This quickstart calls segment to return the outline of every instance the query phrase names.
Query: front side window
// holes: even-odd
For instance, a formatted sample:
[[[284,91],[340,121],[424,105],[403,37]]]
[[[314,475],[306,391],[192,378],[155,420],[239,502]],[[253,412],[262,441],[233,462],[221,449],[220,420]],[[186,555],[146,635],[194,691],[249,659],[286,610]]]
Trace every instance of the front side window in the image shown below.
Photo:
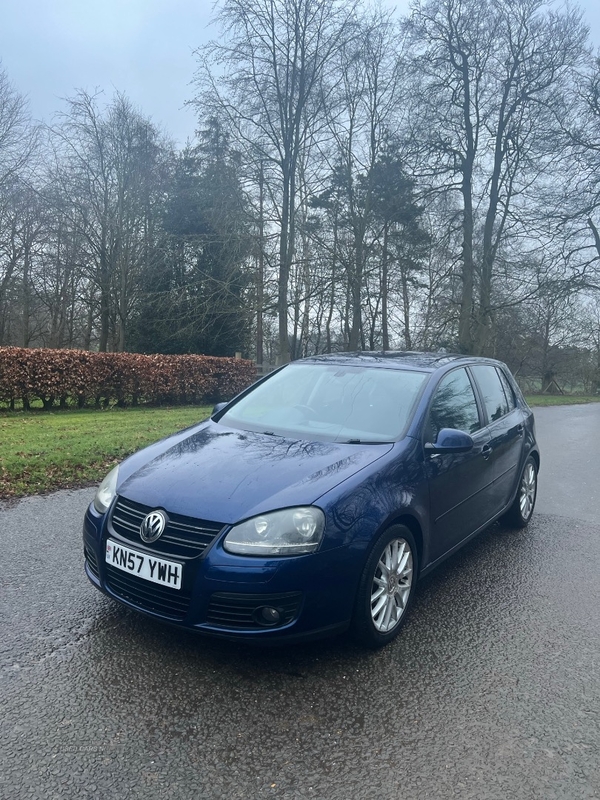
[[[482,397],[489,421],[492,422],[499,419],[509,412],[509,408],[505,393],[497,371],[495,366],[481,365],[471,367],[471,368],[481,391]]]
[[[248,393],[219,418],[219,423],[238,429],[300,438],[306,440],[357,443],[394,441],[402,435],[410,420],[419,395],[429,375],[418,371],[329,364],[300,364],[290,364]]]
[[[439,431],[444,428],[450,428],[472,433],[480,428],[479,414],[472,386],[465,369],[461,368],[453,371],[443,378],[436,390],[429,413],[428,429],[426,434],[429,441],[435,442]]]

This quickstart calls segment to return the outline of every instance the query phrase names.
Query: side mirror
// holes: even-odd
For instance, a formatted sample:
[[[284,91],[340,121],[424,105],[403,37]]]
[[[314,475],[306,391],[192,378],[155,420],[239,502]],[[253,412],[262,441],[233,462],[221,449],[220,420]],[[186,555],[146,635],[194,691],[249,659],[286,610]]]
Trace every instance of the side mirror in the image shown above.
[[[211,417],[215,416],[216,414],[225,408],[228,404],[227,402],[220,402],[215,405],[211,414]]]
[[[464,431],[448,428],[440,429],[435,443],[427,443],[423,446],[428,454],[440,454],[463,453],[468,452],[475,446],[472,437]]]

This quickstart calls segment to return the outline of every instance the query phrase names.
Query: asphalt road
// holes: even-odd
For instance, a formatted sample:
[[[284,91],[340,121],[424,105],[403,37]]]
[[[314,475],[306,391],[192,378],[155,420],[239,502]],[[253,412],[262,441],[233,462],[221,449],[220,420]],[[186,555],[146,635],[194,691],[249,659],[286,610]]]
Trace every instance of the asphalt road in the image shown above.
[[[157,624],[108,600],[89,585],[82,571],[81,520],[92,490],[69,491],[25,500],[0,512],[0,798],[228,798],[316,798],[327,800],[422,798],[575,800],[600,797],[600,532],[597,522],[600,471],[596,451],[600,438],[600,404],[535,411],[543,457],[538,511],[526,533],[494,526],[421,583],[404,633],[391,646],[375,653],[361,651],[345,639],[267,651],[206,640]]]

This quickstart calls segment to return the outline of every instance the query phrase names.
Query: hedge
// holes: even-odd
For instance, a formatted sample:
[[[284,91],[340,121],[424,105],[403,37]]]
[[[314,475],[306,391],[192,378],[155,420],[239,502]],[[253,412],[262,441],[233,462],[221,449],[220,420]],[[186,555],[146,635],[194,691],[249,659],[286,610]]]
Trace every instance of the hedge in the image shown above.
[[[113,404],[124,405],[143,403],[152,404],[173,404],[213,402],[229,399],[255,380],[255,368],[252,361],[196,355],[145,355],[129,353],[99,353],[77,350],[39,349],[0,347],[0,400],[14,407],[15,400],[21,400],[26,410],[34,398],[40,398],[45,409],[52,408],[57,401],[62,406],[75,403],[80,407],[93,402],[96,406]]]

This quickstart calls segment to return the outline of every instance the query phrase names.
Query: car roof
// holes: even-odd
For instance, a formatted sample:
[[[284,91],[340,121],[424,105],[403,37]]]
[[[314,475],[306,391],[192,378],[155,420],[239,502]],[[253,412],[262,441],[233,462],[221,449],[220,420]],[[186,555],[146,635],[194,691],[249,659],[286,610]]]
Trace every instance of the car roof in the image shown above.
[[[441,367],[461,362],[465,364],[480,363],[497,364],[501,363],[491,359],[441,352],[395,351],[362,351],[350,353],[336,353],[311,356],[294,363],[320,363],[361,366],[382,366],[387,368],[424,370],[432,372]]]

